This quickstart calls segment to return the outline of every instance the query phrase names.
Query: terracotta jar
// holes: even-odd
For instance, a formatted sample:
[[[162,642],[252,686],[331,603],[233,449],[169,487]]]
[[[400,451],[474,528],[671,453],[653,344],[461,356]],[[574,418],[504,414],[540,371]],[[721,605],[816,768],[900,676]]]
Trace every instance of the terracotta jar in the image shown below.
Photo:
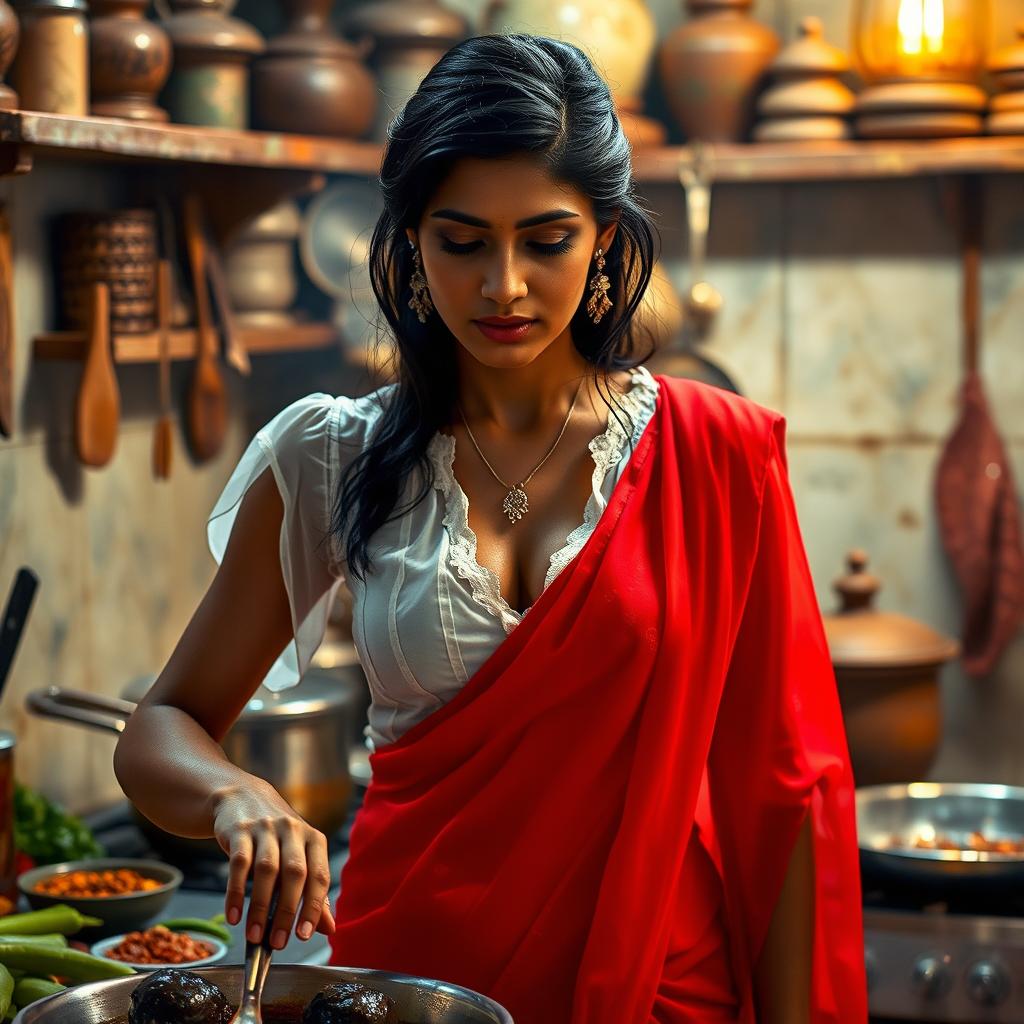
[[[749,17],[752,0],[687,0],[691,19],[667,35],[658,50],[658,68],[665,97],[674,118],[686,138],[712,142],[737,142],[746,139],[751,123],[756,99],[766,71],[778,52],[781,43],[774,31]]]
[[[481,21],[481,31],[487,33],[525,32],[563,39],[578,46],[586,52],[609,86],[624,133],[634,148],[661,144],[665,138],[664,125],[642,115],[642,93],[647,81],[656,42],[656,23],[644,0],[488,0]]]
[[[229,16],[235,0],[172,0],[173,14],[163,23],[174,47],[173,69],[161,100],[174,122],[179,123],[243,129],[249,127],[249,67],[253,57],[263,51],[265,43],[258,31],[246,22]]]
[[[848,572],[833,584],[842,601],[837,613],[823,617],[844,717],[856,785],[925,781],[941,741],[942,721],[939,669],[960,653],[957,642],[908,617],[879,611],[872,606],[881,582],[867,571],[868,556],[856,549],[847,555]]]
[[[84,117],[89,113],[89,55],[86,0],[17,0],[15,7],[20,23],[20,38],[11,73],[11,83],[18,95],[20,109]]]
[[[367,44],[354,45],[336,34],[329,19],[334,0],[286,0],[284,6],[288,22],[284,33],[269,40],[265,54],[255,61],[252,70],[252,119],[254,128],[347,138],[362,138],[373,122],[377,105],[376,83],[363,62],[368,50]]]
[[[170,72],[172,55],[170,39],[162,27],[144,17],[149,0],[90,0],[90,76],[92,113],[96,115],[166,123],[169,114],[155,104],[155,97],[162,88]]]
[[[470,26],[463,16],[442,6],[437,0],[371,0],[352,9],[344,23],[345,32],[360,43],[367,38],[372,45],[369,61],[380,99],[369,137],[382,142],[387,138],[387,126],[414,93],[427,73],[445,52],[468,35]]]
[[[0,0],[0,110],[16,109],[18,105],[18,96],[12,88],[4,84],[3,77],[13,60],[18,47],[20,28],[18,20],[12,7],[4,0]]]

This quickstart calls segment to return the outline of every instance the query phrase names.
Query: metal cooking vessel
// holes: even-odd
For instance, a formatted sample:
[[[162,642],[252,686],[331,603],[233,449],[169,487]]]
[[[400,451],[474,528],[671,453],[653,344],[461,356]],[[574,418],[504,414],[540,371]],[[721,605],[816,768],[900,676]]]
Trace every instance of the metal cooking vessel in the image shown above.
[[[866,879],[945,890],[954,890],[1019,887],[1024,881],[1024,855],[970,850],[967,838],[976,830],[989,840],[1024,839],[1024,788],[993,784],[923,783],[904,785],[870,786],[856,790],[856,811],[862,869]],[[918,849],[911,844],[921,834],[943,836],[964,848],[958,850]],[[901,838],[908,845],[891,847],[893,837]]]
[[[328,671],[311,668],[296,686],[278,693],[259,687],[221,743],[228,759],[242,769],[271,783],[300,816],[328,836],[345,822],[353,788],[348,765],[350,752],[360,734],[367,689],[361,667],[357,663],[337,666]],[[111,698],[54,686],[29,693],[25,704],[35,714],[118,734],[155,677],[146,677],[129,684],[125,692],[136,700]],[[182,839],[160,829],[132,808],[138,824],[161,851],[210,856],[224,856],[215,840]]]
[[[396,1001],[399,1018],[405,1024],[515,1024],[508,1012],[494,1001],[467,989],[438,981],[372,970],[285,964],[270,966],[263,998],[264,1024],[277,1024],[274,1011],[283,1012],[280,1021],[297,1021],[296,1007],[300,1008],[329,983],[357,982],[384,992]],[[148,976],[140,975],[79,985],[27,1007],[16,1016],[14,1024],[122,1024],[126,1021],[131,991]],[[218,985],[232,1003],[236,1003],[243,972],[238,966],[196,968],[195,973]]]

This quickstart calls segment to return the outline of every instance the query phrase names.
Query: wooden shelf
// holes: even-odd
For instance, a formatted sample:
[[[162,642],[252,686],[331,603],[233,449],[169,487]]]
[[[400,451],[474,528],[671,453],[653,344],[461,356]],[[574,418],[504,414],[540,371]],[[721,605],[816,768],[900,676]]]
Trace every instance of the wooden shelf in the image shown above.
[[[1024,136],[900,141],[853,141],[829,143],[788,143],[732,144],[708,147],[715,181],[740,183],[893,178],[950,174],[1018,173],[1024,170]],[[637,180],[649,183],[679,183],[678,171],[681,163],[691,157],[688,147],[667,147],[662,149],[639,150],[634,155],[634,173]]]
[[[300,323],[284,327],[240,327],[239,333],[243,346],[250,355],[321,349],[340,344],[338,332],[333,325],[325,323]],[[86,351],[86,336],[84,332],[49,332],[35,337],[33,344],[34,358],[44,360],[82,360]],[[116,335],[112,340],[115,363],[156,363],[159,358],[159,344],[157,332],[136,335]],[[169,336],[169,355],[172,360],[194,359],[196,354],[196,332],[194,328],[171,329]]]
[[[113,118],[67,116],[24,111],[0,111],[0,148],[73,159],[140,160],[155,162],[374,176],[378,173],[383,148],[378,142],[192,126],[143,123]],[[732,144],[710,147],[716,182],[765,182],[893,178],[927,175],[1024,172],[1024,135],[937,140]],[[685,145],[635,150],[634,171],[638,183],[678,183],[678,167],[692,155]],[[0,167],[25,170],[25,163],[9,156]]]
[[[381,153],[380,145],[373,142],[173,124],[160,124],[99,117],[79,117],[24,111],[0,111],[0,143],[29,147],[33,153],[62,157],[160,161],[376,175]]]

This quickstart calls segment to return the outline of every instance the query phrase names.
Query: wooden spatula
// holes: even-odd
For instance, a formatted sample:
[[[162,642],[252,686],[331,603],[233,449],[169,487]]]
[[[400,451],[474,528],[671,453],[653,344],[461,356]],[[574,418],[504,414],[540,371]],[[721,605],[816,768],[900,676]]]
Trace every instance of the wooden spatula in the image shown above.
[[[90,317],[87,344],[87,354],[76,402],[75,419],[75,440],[78,457],[86,466],[100,467],[109,462],[115,452],[120,408],[119,393],[111,349],[109,309],[109,290],[107,282],[96,282],[92,285]]]
[[[158,261],[156,291],[158,323],[160,413],[154,433],[153,452],[153,467],[155,476],[160,479],[168,479],[171,471],[173,446],[173,421],[171,416],[169,338],[171,311],[171,266],[168,259]]]
[[[226,393],[222,375],[216,362],[214,341],[211,335],[211,316],[207,286],[205,241],[202,224],[202,212],[198,194],[187,193],[184,202],[184,224],[196,307],[196,362],[188,397],[187,419],[193,451],[198,462],[214,457],[220,449],[226,432],[227,418]]]

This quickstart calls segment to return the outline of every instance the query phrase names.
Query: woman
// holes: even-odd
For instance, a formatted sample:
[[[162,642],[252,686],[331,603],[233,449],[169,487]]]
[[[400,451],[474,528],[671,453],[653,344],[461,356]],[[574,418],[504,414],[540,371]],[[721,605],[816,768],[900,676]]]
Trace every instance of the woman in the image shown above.
[[[648,372],[636,356],[635,312],[652,273],[654,226],[632,189],[630,155],[607,89],[580,49],[548,38],[515,35],[474,37],[445,54],[391,126],[380,177],[386,207],[371,240],[371,281],[398,350],[398,381],[358,400],[317,394],[292,404],[256,435],[213,512],[209,537],[221,567],[171,658],[119,741],[114,766],[127,795],[157,824],[182,836],[215,836],[231,860],[226,916],[240,921],[247,876],[254,875],[247,924],[252,937],[271,927],[274,946],[317,929],[330,936],[333,962],[437,977],[483,991],[507,1006],[519,1024],[864,1021],[866,1013],[852,782],[835,686],[786,473],[783,417],[733,394]],[[325,841],[267,785],[227,763],[218,744],[259,682],[277,690],[297,681],[323,635],[329,604],[343,576],[353,590],[355,642],[372,691],[367,732],[374,778],[354,826],[339,902],[331,915]],[[281,895],[274,921],[264,920],[276,884]]]

